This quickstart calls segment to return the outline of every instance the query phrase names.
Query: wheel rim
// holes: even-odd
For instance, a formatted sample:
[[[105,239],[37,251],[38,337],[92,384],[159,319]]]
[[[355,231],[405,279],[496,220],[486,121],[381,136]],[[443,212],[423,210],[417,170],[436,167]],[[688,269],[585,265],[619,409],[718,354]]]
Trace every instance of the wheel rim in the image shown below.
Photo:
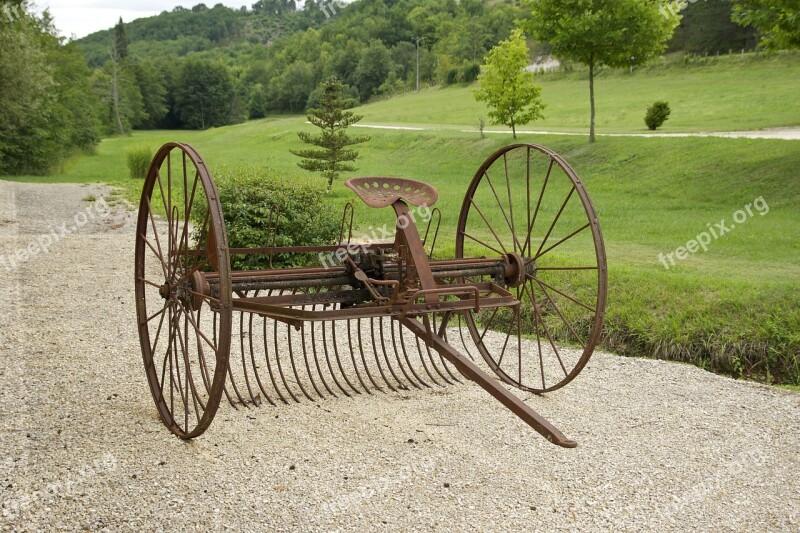
[[[606,300],[607,278],[605,250],[597,216],[582,183],[572,168],[557,154],[541,146],[530,144],[514,144],[499,150],[487,159],[474,176],[462,205],[456,237],[456,257],[502,256],[519,255],[526,266],[525,282],[510,290],[521,303],[519,307],[465,313],[464,317],[474,344],[488,365],[507,383],[527,391],[539,393],[558,389],[574,379],[587,363],[601,335]],[[501,335],[485,335],[491,329]]]
[[[135,281],[138,327],[146,374],[153,398],[162,421],[174,433],[183,438],[197,437],[206,430],[216,413],[224,388],[230,348],[231,314],[231,290],[229,262],[224,223],[216,189],[209,171],[196,151],[186,144],[168,143],[159,150],[150,166],[143,188],[138,218],[135,259]],[[197,286],[207,272],[218,277],[218,293],[211,295]]]

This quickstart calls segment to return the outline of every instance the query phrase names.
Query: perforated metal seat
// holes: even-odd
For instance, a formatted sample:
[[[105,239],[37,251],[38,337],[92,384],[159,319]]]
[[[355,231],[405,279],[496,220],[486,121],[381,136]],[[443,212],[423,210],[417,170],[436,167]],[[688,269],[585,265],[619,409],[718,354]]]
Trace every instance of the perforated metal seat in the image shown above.
[[[418,207],[423,205],[432,206],[438,198],[438,192],[433,186],[417,181],[403,178],[389,177],[358,177],[346,181],[344,185],[353,190],[369,207],[380,208],[389,206],[398,200],[402,200],[407,204]]]

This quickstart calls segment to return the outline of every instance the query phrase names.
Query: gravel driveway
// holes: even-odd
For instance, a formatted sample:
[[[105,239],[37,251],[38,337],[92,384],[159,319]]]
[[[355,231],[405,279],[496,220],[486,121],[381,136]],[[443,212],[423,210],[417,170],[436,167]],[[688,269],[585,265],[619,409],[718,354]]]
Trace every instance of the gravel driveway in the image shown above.
[[[548,396],[523,398],[580,445],[571,451],[548,444],[474,384],[451,386],[438,393],[421,391],[236,411],[224,404],[207,434],[192,442],[179,441],[160,424],[142,371],[133,304],[133,230],[131,214],[114,207],[110,214],[83,199],[108,193],[95,186],[0,183],[0,244],[3,304],[0,310],[0,454],[2,486],[0,527],[10,530],[64,529],[69,530],[432,530],[546,531],[551,530],[800,530],[800,394],[717,376],[691,366],[597,353],[577,381]],[[34,249],[24,261],[15,250]]]

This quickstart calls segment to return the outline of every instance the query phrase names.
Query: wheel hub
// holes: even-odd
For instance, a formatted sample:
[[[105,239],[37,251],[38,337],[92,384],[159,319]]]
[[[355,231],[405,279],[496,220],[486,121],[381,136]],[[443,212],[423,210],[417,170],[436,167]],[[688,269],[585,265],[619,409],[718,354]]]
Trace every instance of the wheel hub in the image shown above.
[[[535,266],[533,266],[533,259],[525,258],[515,253],[509,253],[504,256],[506,263],[504,276],[506,284],[509,288],[514,288],[518,287],[524,283],[528,274],[532,275],[531,268],[535,271]]]

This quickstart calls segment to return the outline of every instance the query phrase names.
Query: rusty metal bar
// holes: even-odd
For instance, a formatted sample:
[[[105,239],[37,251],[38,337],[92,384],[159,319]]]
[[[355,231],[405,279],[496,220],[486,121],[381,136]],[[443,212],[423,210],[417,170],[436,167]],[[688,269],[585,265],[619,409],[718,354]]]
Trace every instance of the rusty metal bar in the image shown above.
[[[559,446],[567,448],[573,448],[577,446],[577,442],[568,438],[558,429],[505,388],[471,361],[462,355],[429,328],[427,328],[416,319],[405,317],[397,318],[403,325],[450,362],[467,378],[480,386],[532,428],[551,442]]]

